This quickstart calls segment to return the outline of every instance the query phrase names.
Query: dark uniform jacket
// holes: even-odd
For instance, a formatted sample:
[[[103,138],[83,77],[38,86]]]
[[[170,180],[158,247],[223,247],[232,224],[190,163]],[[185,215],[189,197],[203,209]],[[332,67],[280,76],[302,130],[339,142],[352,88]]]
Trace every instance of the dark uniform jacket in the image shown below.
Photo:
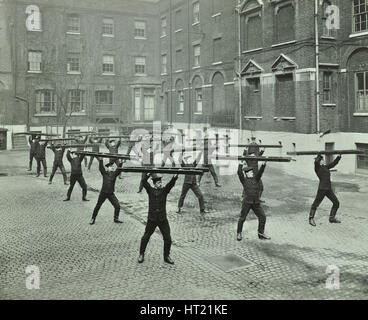
[[[114,154],[118,154],[118,148],[119,148],[121,144],[121,140],[117,141],[119,142],[114,145],[116,146],[111,146],[108,140],[106,140],[105,145],[107,149],[108,149],[110,153]]]
[[[103,160],[99,160],[99,169],[103,177],[103,183],[101,191],[103,193],[110,194],[114,193],[115,189],[115,185],[116,179],[120,173],[119,169],[114,171],[115,172],[110,172],[106,171],[105,166],[104,168]],[[121,161],[118,167],[121,168],[123,164]]]
[[[86,155],[80,155],[74,158],[71,157],[70,152],[68,149],[67,154],[67,158],[71,165],[71,175],[82,175],[82,168],[81,164],[85,156]]]
[[[245,177],[242,169],[242,165],[240,164],[239,164],[237,173],[240,181],[242,183],[244,190],[244,196],[243,201],[247,203],[255,204],[259,204],[260,202],[259,193],[260,195],[260,180],[262,176],[265,169],[265,165],[262,165],[260,169],[256,175],[252,178],[249,178]]]
[[[329,170],[337,165],[341,158],[339,155],[334,161],[327,165],[322,165],[320,164],[321,158],[317,157],[314,164],[315,166],[315,171],[320,181],[318,189],[323,190],[331,190],[331,185],[330,172]]]
[[[31,135],[30,137],[29,135],[30,152],[34,154],[36,153],[38,145],[39,145],[39,139],[32,139]]]
[[[166,204],[167,196],[170,191],[174,186],[177,179],[177,177],[173,177],[168,184],[164,187],[160,189],[153,188],[148,182],[148,176],[147,174],[143,180],[143,185],[146,190],[149,197],[149,203],[148,220],[155,221],[162,221],[167,219]]]
[[[61,164],[62,164],[62,162],[65,150],[65,147],[61,147],[61,149],[56,150],[55,146],[51,146],[51,150],[53,151],[55,156],[54,157],[54,163]]]
[[[186,174],[184,178],[184,184],[197,184],[197,179],[196,175],[190,175]],[[197,166],[197,162],[196,160],[191,164],[187,164],[183,162],[181,163],[181,167],[186,168],[192,167],[192,168]]]
[[[99,138],[90,137],[89,141],[92,145],[93,144],[95,145],[92,147],[92,151],[95,152],[99,152],[100,147],[99,144],[100,144],[102,140],[103,139]]]
[[[36,150],[35,155],[37,157],[35,158],[40,160],[45,159],[45,151],[47,144],[47,142],[43,144],[38,144]]]

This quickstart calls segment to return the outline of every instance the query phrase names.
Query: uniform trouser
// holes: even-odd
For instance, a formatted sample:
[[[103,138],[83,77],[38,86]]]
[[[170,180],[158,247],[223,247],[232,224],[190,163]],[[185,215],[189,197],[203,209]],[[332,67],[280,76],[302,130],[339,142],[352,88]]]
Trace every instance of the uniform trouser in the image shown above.
[[[87,186],[84,178],[82,174],[71,174],[70,179],[70,184],[69,188],[67,192],[67,198],[70,199],[75,183],[78,181],[79,184],[82,189],[82,196],[83,200],[86,196],[87,194]]]
[[[105,201],[107,198],[113,206],[114,208],[114,219],[118,219],[120,210],[120,205],[118,200],[114,193],[105,193],[101,192],[99,195],[99,197],[96,205],[93,212],[92,219],[96,219],[98,213],[102,205]]]
[[[216,184],[218,184],[218,178],[213,164],[208,164],[203,166],[210,169],[209,170]],[[198,179],[199,184],[200,183],[203,176],[204,175],[200,175]]]
[[[156,221],[148,220],[146,226],[144,234],[142,238],[141,239],[140,250],[140,254],[144,254],[148,243],[152,234],[153,234],[157,226],[159,228],[163,237],[164,243],[164,257],[168,257],[170,253],[171,244],[172,242],[170,232],[170,227],[169,223],[167,219],[166,219],[162,221]]]
[[[56,163],[54,162],[51,175],[50,176],[50,181],[49,179],[50,183],[52,181],[55,174],[58,168],[60,168],[61,171],[63,176],[64,182],[65,184],[67,181],[67,177],[64,165],[62,164],[64,163]]]
[[[340,204],[339,201],[336,196],[332,190],[333,189],[325,190],[318,189],[316,197],[311,207],[311,217],[314,217],[314,214],[316,210],[325,197],[327,197],[333,204],[333,205],[331,209],[330,214],[331,217],[335,217],[335,216]]]
[[[41,170],[41,164],[42,162],[44,176],[48,175],[47,174],[47,167],[46,160],[45,158],[41,159],[37,159],[36,157],[37,165],[37,175],[39,175]]]
[[[169,159],[172,165],[172,167],[175,167],[175,162],[173,157],[172,156],[172,152],[164,152],[164,155],[162,161],[162,167],[164,167],[166,163],[167,159]]]
[[[266,216],[263,209],[259,203],[247,203],[243,201],[239,220],[238,221],[237,233],[241,233],[243,228],[243,225],[250,210],[251,208],[253,211],[258,219],[258,232],[263,234],[264,232],[266,221]]]
[[[30,151],[29,156],[29,170],[33,169],[32,168],[32,166],[33,158],[37,158],[35,156],[35,152]]]
[[[194,184],[184,183],[182,189],[181,195],[179,199],[178,206],[180,208],[182,208],[184,203],[185,198],[190,188],[194,193],[198,199],[199,201],[200,210],[203,211],[205,208],[204,202],[204,198],[202,193],[198,185],[196,184]]]

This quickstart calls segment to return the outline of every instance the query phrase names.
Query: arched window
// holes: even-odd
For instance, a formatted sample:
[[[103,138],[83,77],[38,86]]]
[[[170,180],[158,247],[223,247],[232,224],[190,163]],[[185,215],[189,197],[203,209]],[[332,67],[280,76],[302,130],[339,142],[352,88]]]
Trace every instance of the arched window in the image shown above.
[[[192,96],[194,101],[193,102],[194,109],[193,112],[198,114],[202,114],[203,110],[203,96],[202,83],[202,79],[198,76],[196,76],[193,80],[193,94]]]
[[[291,1],[286,3],[281,4],[275,7],[275,14],[276,22],[275,26],[276,30],[276,43],[282,43],[290,41],[295,40],[295,11],[293,3]]]
[[[176,88],[176,100],[175,98],[176,111],[178,114],[182,114],[184,113],[185,101],[184,90],[184,85],[183,80],[180,79],[176,81],[175,90]]]
[[[263,40],[262,17],[262,7],[258,1],[254,0],[247,3],[243,7],[241,12],[242,16],[241,21],[242,19],[242,29],[241,31],[242,35],[243,51],[255,49],[263,47]]]

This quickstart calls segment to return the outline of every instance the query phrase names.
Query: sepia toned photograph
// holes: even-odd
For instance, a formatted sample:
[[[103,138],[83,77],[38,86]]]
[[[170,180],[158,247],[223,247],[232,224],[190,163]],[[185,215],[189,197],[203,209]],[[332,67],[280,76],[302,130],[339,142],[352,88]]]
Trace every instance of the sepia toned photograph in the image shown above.
[[[0,0],[0,300],[115,300],[142,301],[135,308],[135,316],[178,319],[195,315],[230,316],[232,301],[261,300],[368,300],[368,0]],[[168,301],[180,301],[186,305],[170,305]]]

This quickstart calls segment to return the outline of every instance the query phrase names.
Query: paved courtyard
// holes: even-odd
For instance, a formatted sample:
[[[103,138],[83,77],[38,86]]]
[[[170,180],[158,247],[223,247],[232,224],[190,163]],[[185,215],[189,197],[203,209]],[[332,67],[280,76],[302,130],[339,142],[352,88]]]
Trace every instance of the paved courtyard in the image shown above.
[[[267,242],[257,239],[257,220],[252,212],[245,223],[243,242],[236,241],[236,226],[241,204],[241,186],[236,175],[220,177],[222,188],[215,188],[210,174],[203,177],[201,187],[210,211],[203,219],[199,214],[198,202],[192,193],[188,194],[183,212],[180,216],[175,211],[183,180],[181,176],[168,198],[168,218],[170,222],[173,241],[172,255],[175,265],[165,264],[162,257],[163,245],[161,234],[157,231],[152,237],[147,249],[145,263],[137,264],[139,244],[144,231],[148,204],[146,193],[137,194],[140,174],[126,173],[116,184],[116,194],[122,204],[121,217],[124,223],[119,225],[113,223],[113,207],[107,202],[103,205],[94,226],[88,225],[102,180],[95,161],[90,173],[84,168],[90,202],[82,202],[80,186],[76,185],[70,202],[63,202],[67,188],[62,182],[61,173],[55,174],[53,185],[48,185],[46,178],[27,172],[28,151],[0,152],[0,299],[236,299],[368,299],[368,263],[367,202],[368,182],[365,176],[350,176],[334,173],[333,178],[336,192],[341,204],[338,214],[343,224],[328,224],[329,201],[325,200],[316,214],[317,228],[309,226],[307,217],[318,183],[312,170],[310,179],[289,176],[272,165],[267,167],[263,180],[265,186],[264,205],[267,217],[266,231],[273,239]],[[26,289],[26,267],[34,264],[40,268],[40,290]],[[327,266],[336,265],[340,273],[340,289],[330,290],[326,288]],[[52,153],[48,150],[48,168],[52,167]],[[64,163],[68,171],[70,167],[66,158]]]

